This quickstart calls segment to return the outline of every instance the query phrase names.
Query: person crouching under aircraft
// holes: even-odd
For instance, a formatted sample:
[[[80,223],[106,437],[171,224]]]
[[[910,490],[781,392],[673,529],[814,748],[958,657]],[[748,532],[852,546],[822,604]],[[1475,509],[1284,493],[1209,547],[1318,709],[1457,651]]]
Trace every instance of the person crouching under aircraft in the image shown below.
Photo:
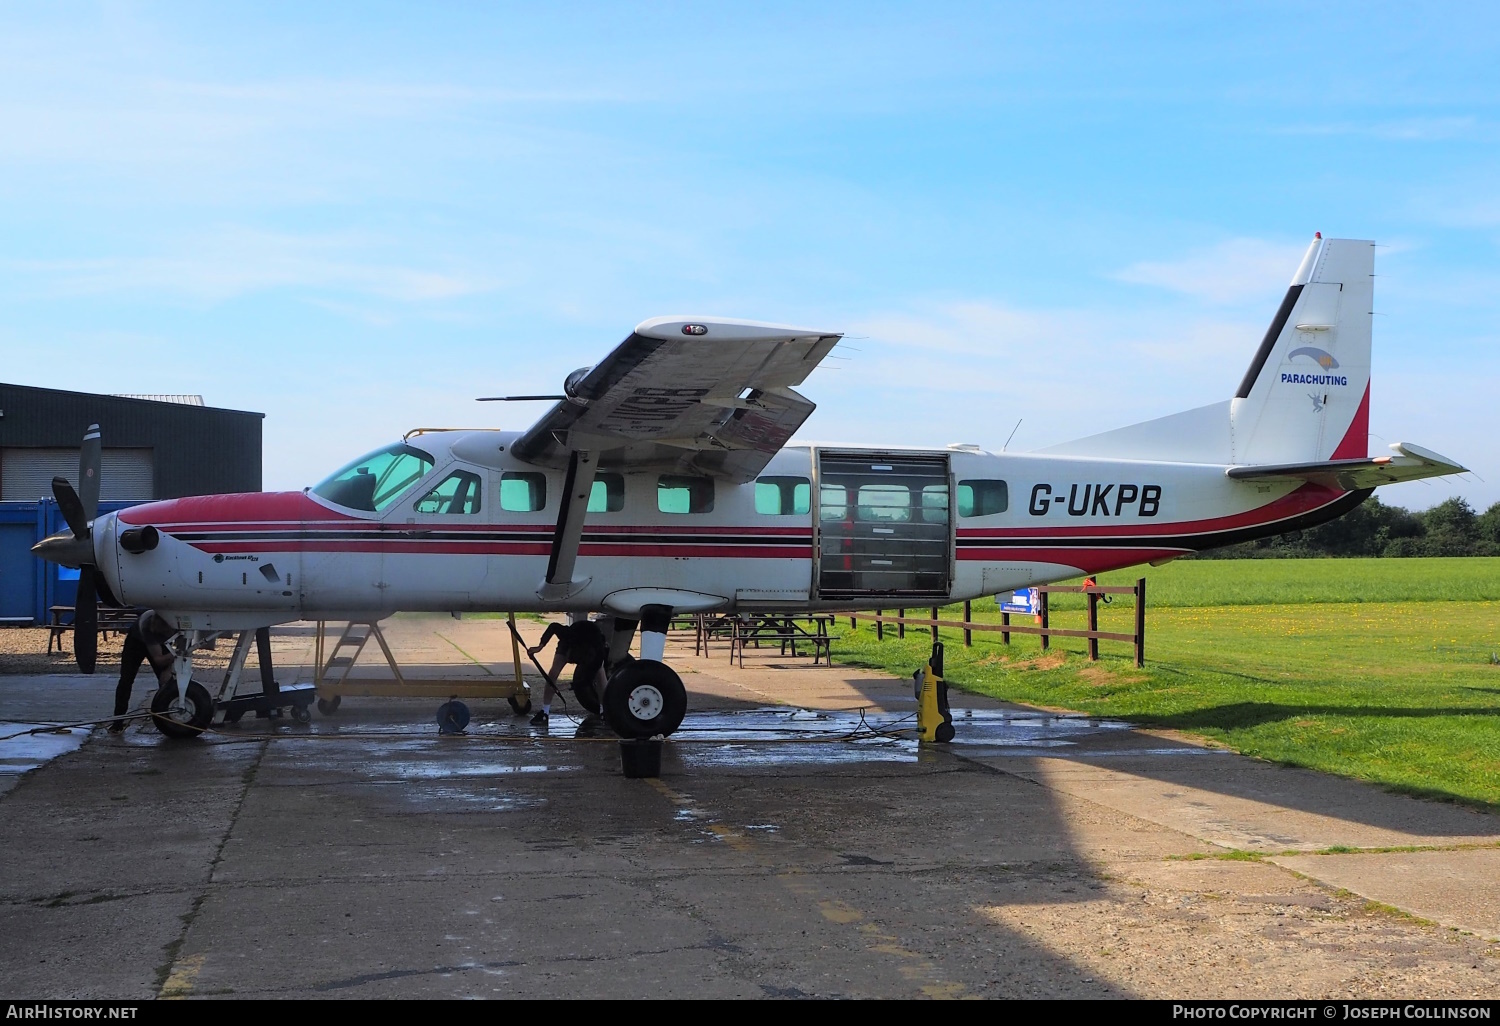
[[[152,610],[145,610],[126,633],[121,661],[121,672],[115,695],[114,717],[122,717],[128,712],[134,681],[142,662],[148,659],[160,685],[164,685],[172,678],[174,658],[165,645],[177,631]],[[107,728],[110,733],[121,733],[124,729],[124,722],[117,718]]]
[[[595,623],[577,614],[568,614],[568,624],[551,623],[538,643],[527,650],[533,657],[555,637],[557,644],[551,668],[547,672],[542,708],[530,720],[532,725],[545,726],[549,721],[551,704],[557,690],[556,683],[564,666],[571,662],[578,667],[573,678],[573,691],[580,704],[592,714],[600,713],[600,701],[607,679],[604,669],[607,647],[604,635]]]

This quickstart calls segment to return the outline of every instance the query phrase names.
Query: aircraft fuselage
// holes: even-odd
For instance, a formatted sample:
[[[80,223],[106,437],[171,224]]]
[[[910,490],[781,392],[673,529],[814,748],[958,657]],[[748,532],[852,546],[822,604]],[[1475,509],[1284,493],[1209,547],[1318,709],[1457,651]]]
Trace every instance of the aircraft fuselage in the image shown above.
[[[410,440],[433,464],[382,509],[351,509],[311,491],[207,496],[152,502],[99,518],[93,535],[101,571],[121,602],[158,609],[185,629],[227,630],[301,619],[374,619],[399,611],[517,611],[602,610],[631,616],[649,602],[685,611],[760,609],[795,611],[936,605],[1148,562],[1322,522],[1349,509],[1365,495],[1302,482],[1251,483],[1228,479],[1225,466],[985,452],[972,449],[866,449],[838,446],[788,446],[747,484],[660,474],[598,472],[570,591],[563,600],[540,598],[557,520],[564,475],[510,457],[506,431],[424,433]],[[159,545],[131,553],[117,543],[124,529],[149,525],[160,531]]]

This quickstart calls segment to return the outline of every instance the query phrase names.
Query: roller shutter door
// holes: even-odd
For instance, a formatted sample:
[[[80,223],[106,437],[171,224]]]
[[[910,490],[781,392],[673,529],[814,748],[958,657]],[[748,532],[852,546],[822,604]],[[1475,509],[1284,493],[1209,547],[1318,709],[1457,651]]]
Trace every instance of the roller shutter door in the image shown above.
[[[61,475],[77,486],[79,452],[75,449],[49,448],[8,448],[0,452],[0,501],[31,501],[52,496],[51,479]],[[154,498],[154,467],[153,450],[146,448],[105,448],[102,453],[100,499],[105,500],[148,500]]]

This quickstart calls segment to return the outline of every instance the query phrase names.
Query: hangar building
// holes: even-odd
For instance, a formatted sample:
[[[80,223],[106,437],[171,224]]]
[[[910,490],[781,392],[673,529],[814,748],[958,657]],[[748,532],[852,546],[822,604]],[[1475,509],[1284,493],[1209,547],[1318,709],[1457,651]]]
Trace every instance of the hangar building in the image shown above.
[[[35,541],[64,527],[51,492],[51,478],[62,475],[77,486],[79,447],[88,425],[98,423],[102,434],[101,511],[108,511],[138,502],[191,495],[261,490],[263,413],[205,407],[201,396],[99,395],[0,383],[0,623],[41,623],[47,620],[49,606],[71,604],[76,573],[42,562],[28,551]]]

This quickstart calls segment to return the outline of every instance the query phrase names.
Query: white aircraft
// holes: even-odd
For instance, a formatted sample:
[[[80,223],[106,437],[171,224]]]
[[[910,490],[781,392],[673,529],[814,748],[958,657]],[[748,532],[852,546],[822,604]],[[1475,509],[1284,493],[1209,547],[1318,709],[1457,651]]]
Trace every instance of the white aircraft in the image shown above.
[[[555,405],[529,431],[422,430],[361,457],[303,492],[216,495],[152,502],[96,518],[100,435],[92,428],[82,454],[82,498],[60,477],[53,486],[71,529],[37,543],[38,555],[79,568],[79,664],[92,671],[94,596],[102,587],[115,602],[153,608],[183,632],[178,680],[189,680],[191,649],[208,632],[257,628],[300,619],[375,620],[399,610],[605,612],[617,618],[611,654],[623,654],[639,625],[641,658],[616,668],[603,700],[606,719],[623,738],[665,735],[678,728],[687,707],[682,682],[661,659],[672,613],[752,610],[805,611],[936,605],[1129,566],[1320,524],[1356,507],[1378,485],[1463,472],[1459,464],[1414,445],[1396,443],[1390,455],[1367,455],[1374,243],[1317,237],[1312,243],[1232,399],[1031,453],[991,453],[972,446],[889,448],[787,444],[815,407],[794,390],[841,339],[839,333],[736,320],[667,317],[646,321],[597,365],[572,373]],[[192,683],[170,708],[186,727],[203,728],[214,714],[207,690]]]

